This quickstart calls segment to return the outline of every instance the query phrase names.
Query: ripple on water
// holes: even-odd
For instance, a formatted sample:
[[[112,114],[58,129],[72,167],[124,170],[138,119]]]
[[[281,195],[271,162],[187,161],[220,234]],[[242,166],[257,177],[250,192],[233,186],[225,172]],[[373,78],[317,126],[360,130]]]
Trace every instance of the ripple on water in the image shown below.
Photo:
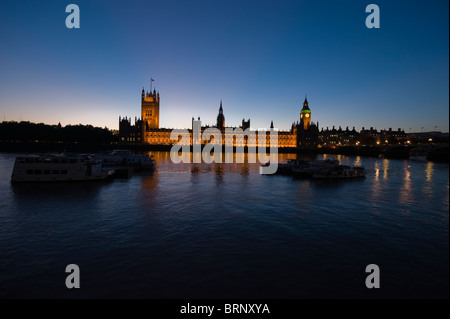
[[[448,165],[369,158],[340,157],[346,163],[360,162],[370,172],[365,180],[351,181],[324,181],[298,180],[283,176],[263,176],[258,174],[259,164],[173,164],[165,153],[155,153],[159,168],[152,174],[135,174],[132,178],[107,183],[22,185],[12,186],[9,181],[15,155],[0,153],[0,264],[1,282],[0,297],[71,297],[63,286],[65,265],[76,262],[83,271],[83,290],[80,297],[210,298],[237,298],[372,297],[361,287],[365,266],[370,263],[378,263],[383,271],[384,297],[448,297],[448,218],[449,188]]]

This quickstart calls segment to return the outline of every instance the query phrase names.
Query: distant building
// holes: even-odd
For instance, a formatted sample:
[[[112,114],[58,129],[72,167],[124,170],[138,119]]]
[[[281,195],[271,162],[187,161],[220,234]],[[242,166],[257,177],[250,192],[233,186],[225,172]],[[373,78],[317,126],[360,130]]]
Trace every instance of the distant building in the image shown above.
[[[134,126],[131,123],[131,118],[123,117],[122,119],[119,115],[119,131],[118,135],[121,142],[128,144],[142,144],[142,120],[135,118]]]
[[[408,135],[400,128],[399,127],[396,131],[391,128],[387,129],[389,130],[381,130],[380,133],[380,143],[389,144],[397,144],[399,143],[404,144],[408,139]]]
[[[369,145],[380,144],[380,134],[376,128],[370,127],[370,129],[365,129],[365,127],[362,127],[362,129],[360,132],[360,143],[363,145]]]
[[[305,96],[305,100],[303,104],[303,107],[300,113],[300,122],[297,126],[297,148],[303,149],[307,148],[308,149],[316,148],[318,145],[319,137],[319,133],[318,124],[311,122],[311,111],[309,107],[309,104]]]
[[[421,141],[448,141],[448,133],[434,132],[411,133],[407,134],[400,128],[394,132],[391,128],[379,131],[375,128],[367,129],[363,127],[361,131],[357,132],[354,126],[351,131],[348,126],[344,131],[340,126],[337,130],[335,127],[323,129],[319,132],[319,125],[312,122],[312,114],[306,96],[300,114],[300,121],[292,123],[290,130],[284,131],[278,131],[278,148],[285,148],[312,149],[318,147],[327,147],[346,146],[409,143],[413,140]],[[155,90],[145,92],[143,87],[141,94],[141,118],[135,118],[132,125],[131,118],[119,117],[119,130],[118,134],[122,143],[130,144],[173,145],[179,141],[170,139],[172,129],[159,127],[160,109],[160,94]],[[218,128],[222,133],[222,144],[232,138],[234,147],[243,140],[243,146],[258,146],[258,134],[266,134],[266,145],[269,145],[269,131],[249,131],[252,133],[246,135],[243,131],[250,130],[250,120],[243,119],[239,127],[226,126],[223,104],[221,99],[215,126],[201,126],[201,132],[210,127]],[[233,136],[227,136],[225,132],[227,127],[234,129]],[[190,135],[192,145],[192,128],[188,128]],[[269,128],[275,128],[272,120]],[[201,143],[207,143],[210,141],[202,140]]]
[[[430,142],[447,143],[449,142],[449,132],[445,132],[445,133],[438,131],[429,131],[427,132],[419,132],[411,133],[407,134],[407,138],[412,142],[410,143],[426,143]]]
[[[367,145],[392,144],[405,144],[408,139],[408,135],[400,127],[395,131],[391,129],[378,131],[376,128],[370,127],[370,129],[362,128],[360,132],[356,131],[354,126],[351,131],[348,126],[344,131],[339,125],[339,129],[336,129],[334,125],[331,130],[327,127],[324,131],[323,127],[319,135],[319,145],[325,147],[344,146]]]
[[[242,122],[241,128],[244,130],[251,128],[250,127],[250,120],[249,118],[246,122],[245,119],[243,119]]]
[[[141,118],[143,123],[144,133],[150,129],[159,129],[159,113],[160,107],[159,109],[160,103],[159,93],[154,88],[153,92],[148,92],[148,90],[146,94],[143,87],[141,94]],[[145,134],[144,137],[145,139]]]
[[[445,139],[441,132],[428,132],[407,134],[400,128],[395,131],[391,128],[379,131],[375,128],[367,129],[363,127],[361,131],[357,132],[354,127],[350,130],[348,126],[344,131],[340,126],[337,130],[335,127],[323,129],[319,132],[319,125],[312,122],[312,114],[306,96],[300,114],[300,121],[292,123],[290,130],[278,131],[278,148],[285,148],[312,149],[318,147],[327,147],[346,146],[408,143],[407,141],[413,139],[421,141],[440,140]],[[172,129],[159,127],[160,109],[160,94],[155,90],[145,92],[143,87],[141,94],[141,118],[135,118],[132,125],[131,118],[119,117],[119,138],[123,143],[130,144],[173,145],[179,140],[170,140]],[[222,133],[222,144],[231,138],[235,147],[243,134],[244,146],[258,146],[258,133],[263,135],[265,131],[251,131],[250,136],[245,135],[242,131],[250,130],[250,120],[243,119],[239,127],[226,126],[223,104],[221,99],[215,126],[201,126],[201,132],[210,127],[218,128]],[[233,136],[226,136],[225,128],[231,128],[235,131]],[[269,134],[266,130],[266,143],[269,144]],[[272,120],[269,128],[275,128]],[[192,142],[192,128],[188,128],[190,133]],[[202,144],[210,142],[202,140]],[[448,141],[448,132],[446,137]]]
[[[355,126],[351,131],[347,126],[345,130],[342,130],[341,125],[337,130],[334,125],[331,130],[327,126],[326,130],[322,129],[319,134],[319,144],[325,147],[342,146],[346,146],[355,145],[359,144],[360,138],[360,133],[355,130]]]
[[[220,104],[219,113],[217,117],[217,123],[216,127],[220,129],[220,130],[224,130],[225,128],[225,118],[223,112],[222,101],[221,99]]]
[[[135,118],[133,125],[130,118],[126,117],[119,117],[119,137],[122,143],[130,144],[172,145],[178,142],[175,140],[170,140],[172,129],[159,127],[160,105],[160,95],[155,89],[151,92],[145,92],[143,87],[141,94],[141,118]],[[311,121],[311,111],[309,107],[306,97],[300,115],[300,121],[294,122],[289,131],[278,131],[278,147],[283,148],[313,148],[317,147],[319,139],[318,125]],[[269,136],[268,132],[254,131],[248,136],[237,130],[235,136],[230,137],[225,135],[225,128],[239,128],[243,131],[250,129],[250,119],[247,120],[243,119],[241,126],[237,127],[226,126],[225,118],[222,101],[220,101],[219,110],[215,127],[223,132],[222,143],[225,143],[227,138],[233,138],[233,145],[237,147],[236,142],[240,140],[239,135],[243,135],[244,146],[258,146],[258,134],[266,134],[266,145],[269,145]],[[205,129],[211,126],[201,126],[201,132]],[[192,144],[192,128],[189,129]],[[202,144],[210,141],[202,140]],[[270,127],[274,128],[272,120]]]

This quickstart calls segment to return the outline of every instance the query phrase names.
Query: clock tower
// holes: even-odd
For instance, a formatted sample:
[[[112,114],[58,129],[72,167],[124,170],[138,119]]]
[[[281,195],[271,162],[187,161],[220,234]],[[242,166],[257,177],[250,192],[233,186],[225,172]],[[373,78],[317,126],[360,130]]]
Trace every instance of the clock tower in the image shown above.
[[[303,105],[303,107],[300,113],[300,121],[302,124],[304,130],[308,130],[310,126],[311,120],[311,112],[309,108],[308,102],[306,96]]]

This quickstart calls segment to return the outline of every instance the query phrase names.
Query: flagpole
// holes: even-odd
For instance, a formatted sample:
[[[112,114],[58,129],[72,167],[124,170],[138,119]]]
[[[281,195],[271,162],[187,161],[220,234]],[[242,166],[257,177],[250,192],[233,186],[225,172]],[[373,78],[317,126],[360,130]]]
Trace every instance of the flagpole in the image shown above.
[[[150,87],[150,94],[152,94],[152,79],[151,77],[150,84],[151,84]]]

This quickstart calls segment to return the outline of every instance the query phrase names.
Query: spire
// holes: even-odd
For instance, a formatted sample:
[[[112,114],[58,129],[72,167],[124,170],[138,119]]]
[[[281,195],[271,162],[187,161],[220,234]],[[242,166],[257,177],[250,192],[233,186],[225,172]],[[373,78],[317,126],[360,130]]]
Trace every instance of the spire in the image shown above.
[[[303,105],[302,111],[306,110],[310,110],[309,107],[309,105],[306,94],[305,95],[305,99]]]
[[[222,98],[220,101],[220,105],[219,112],[222,113],[223,112],[222,103]]]
[[[272,130],[274,128],[273,121],[272,119],[270,127]]]

